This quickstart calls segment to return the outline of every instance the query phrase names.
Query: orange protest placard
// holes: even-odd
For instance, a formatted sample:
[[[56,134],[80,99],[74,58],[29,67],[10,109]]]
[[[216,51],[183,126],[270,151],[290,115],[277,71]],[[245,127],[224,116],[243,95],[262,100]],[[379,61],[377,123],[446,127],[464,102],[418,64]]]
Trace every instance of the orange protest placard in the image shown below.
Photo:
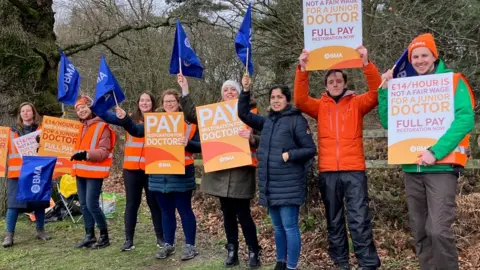
[[[41,156],[57,156],[57,162],[54,171],[53,179],[54,178],[60,177],[65,174],[71,174],[72,164],[70,158],[74,153],[76,145],[80,143],[80,139],[82,128],[82,124],[78,121],[71,120],[47,116],[43,116],[42,131],[39,150],[38,154]]]
[[[174,112],[172,113],[146,113],[145,116],[144,128],[145,134],[145,151],[146,173],[149,174],[185,174],[185,147],[179,140],[184,137],[185,131],[185,124],[184,117],[182,112]]]
[[[8,152],[8,145],[10,130],[10,128],[6,127],[0,127],[0,177],[5,177],[6,175],[6,164]]]
[[[237,116],[237,99],[229,101],[223,102],[197,107],[196,109],[201,140],[202,155],[205,172],[209,172],[244,166],[252,164],[251,153],[248,140],[239,136],[239,131],[247,127]]]

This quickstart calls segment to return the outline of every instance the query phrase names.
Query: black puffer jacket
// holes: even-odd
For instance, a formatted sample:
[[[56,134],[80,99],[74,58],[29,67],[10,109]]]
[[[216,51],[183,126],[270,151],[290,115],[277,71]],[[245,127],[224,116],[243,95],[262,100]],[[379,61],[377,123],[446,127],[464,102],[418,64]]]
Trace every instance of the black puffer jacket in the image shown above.
[[[251,113],[249,109],[250,92],[241,92],[238,103],[238,116],[243,122],[254,129],[261,131],[260,142],[257,153],[258,159],[259,193],[260,191],[259,201],[260,205],[269,206],[300,205],[304,204],[306,189],[306,177],[307,173],[305,163],[315,156],[317,151],[306,119],[302,115],[300,111],[290,105],[281,112],[270,112],[267,117]],[[285,163],[282,157],[283,152],[288,152],[289,158]]]

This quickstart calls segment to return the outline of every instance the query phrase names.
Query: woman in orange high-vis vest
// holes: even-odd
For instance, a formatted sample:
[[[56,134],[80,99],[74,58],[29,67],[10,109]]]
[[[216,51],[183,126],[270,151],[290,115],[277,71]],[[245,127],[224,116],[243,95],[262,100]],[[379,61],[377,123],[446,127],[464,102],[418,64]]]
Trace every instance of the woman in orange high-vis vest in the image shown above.
[[[116,137],[114,131],[103,121],[90,110],[91,100],[88,96],[83,96],[75,103],[75,110],[83,125],[79,144],[76,149],[75,154],[70,158],[73,160],[72,175],[76,177],[77,193],[80,201],[86,234],[84,240],[75,246],[77,248],[89,247],[94,248],[103,248],[110,245],[107,225],[105,216],[99,205],[99,199],[102,189],[104,179],[108,178],[113,159],[113,153]],[[94,231],[95,222],[100,231],[100,236],[97,241]]]
[[[251,132],[243,129],[238,135],[249,139],[253,161],[252,165],[212,172],[203,174],[201,186],[201,192],[218,197],[220,202],[224,220],[224,225],[227,241],[227,256],[224,266],[231,267],[239,264],[238,255],[238,223],[240,223],[249,252],[248,261],[249,268],[256,268],[261,265],[259,256],[260,248],[257,237],[256,226],[251,215],[250,202],[254,197],[256,188],[256,168],[257,164],[256,149],[259,143],[259,135],[252,135],[257,131]],[[178,74],[178,82],[182,88],[182,96],[180,100],[184,113],[186,119],[193,123],[197,123],[196,109],[192,99],[190,97],[188,83],[184,75]],[[241,90],[240,86],[237,82],[230,80],[226,80],[222,86],[221,91],[221,101],[227,101],[237,99]],[[257,113],[256,104],[252,98],[250,101],[250,108],[252,113]]]
[[[181,220],[186,243],[181,259],[188,260],[193,258],[198,254],[195,246],[196,230],[196,219],[192,207],[191,202],[193,190],[196,189],[193,153],[198,153],[201,151],[198,132],[195,124],[185,122],[185,137],[179,142],[185,146],[185,174],[181,175],[175,174],[149,174],[149,189],[153,193],[162,212],[162,219],[165,244],[155,256],[159,259],[164,259],[175,252],[175,241],[176,221],[175,212],[178,210]],[[165,112],[176,112],[181,111],[179,100],[180,96],[179,92],[173,89],[168,89],[162,92],[161,100],[162,106],[158,111]],[[120,125],[124,127],[127,132],[136,137],[144,137],[144,124],[135,123],[121,108],[117,108],[117,120],[123,121]]]
[[[162,247],[164,239],[162,226],[161,211],[152,192],[148,188],[148,175],[145,174],[145,159],[144,138],[135,137],[125,132],[124,162],[123,163],[123,175],[126,198],[126,204],[124,217],[125,231],[125,241],[120,251],[129,251],[135,248],[133,240],[137,221],[138,212],[142,198],[142,189],[145,190],[147,204],[150,210],[154,229],[156,234],[156,243],[158,247]],[[137,109],[129,116],[133,121],[138,123],[142,123],[144,119],[144,113],[152,112],[157,109],[157,103],[152,94],[145,92],[138,97],[137,104]],[[113,114],[98,115],[107,122],[116,125],[121,125],[121,121]]]
[[[20,175],[20,171],[22,164],[22,159],[15,146],[13,140],[19,137],[30,133],[40,129],[40,124],[41,120],[38,112],[32,103],[25,102],[19,106],[16,124],[11,130],[10,138],[8,144],[8,181],[7,200],[6,227],[6,235],[3,244],[3,248],[11,247],[14,242],[14,233],[19,213],[32,210],[35,212],[35,216],[37,235],[36,234],[37,239],[46,241],[50,239],[49,235],[44,231],[45,210],[49,205],[49,203],[20,202],[16,200],[18,184],[18,179]]]

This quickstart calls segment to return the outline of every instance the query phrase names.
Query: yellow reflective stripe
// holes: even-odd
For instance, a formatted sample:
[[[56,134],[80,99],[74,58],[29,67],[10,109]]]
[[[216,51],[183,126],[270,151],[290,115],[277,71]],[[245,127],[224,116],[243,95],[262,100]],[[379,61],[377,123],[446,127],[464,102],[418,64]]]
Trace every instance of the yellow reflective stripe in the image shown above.
[[[144,157],[136,156],[124,156],[124,161],[137,162],[145,162],[145,158]]]
[[[101,123],[97,124],[94,132],[90,146],[90,150],[94,150],[99,136],[100,130],[105,124],[104,123]]]
[[[19,154],[11,154],[10,153],[9,158],[21,158],[21,155]]]
[[[19,171],[21,168],[21,166],[8,166],[8,171]]]
[[[83,164],[74,164],[73,167],[73,169],[78,169],[91,171],[100,172],[108,172],[110,169],[110,167],[102,166],[89,165]]]
[[[462,146],[457,146],[454,151],[457,152],[461,153],[462,154],[466,154],[466,148]]]

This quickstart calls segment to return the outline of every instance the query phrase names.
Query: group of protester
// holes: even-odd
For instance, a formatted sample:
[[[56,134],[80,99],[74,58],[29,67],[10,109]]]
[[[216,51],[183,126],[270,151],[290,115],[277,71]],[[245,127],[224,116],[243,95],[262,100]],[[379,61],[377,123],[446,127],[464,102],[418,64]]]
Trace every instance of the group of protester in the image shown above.
[[[334,69],[326,71],[325,80],[326,92],[319,98],[309,97],[309,72],[305,69],[309,55],[305,50],[301,53],[295,76],[294,93],[285,85],[274,85],[269,89],[270,104],[267,116],[258,115],[256,104],[251,95],[252,84],[249,76],[245,75],[240,84],[230,79],[223,84],[220,94],[222,101],[238,99],[238,116],[249,128],[238,133],[251,144],[252,165],[203,174],[200,191],[219,198],[227,241],[225,267],[238,265],[239,238],[238,223],[240,223],[248,250],[248,266],[255,269],[261,265],[257,230],[250,209],[256,190],[256,175],[258,170],[259,203],[267,208],[273,225],[276,248],[276,261],[275,270],[296,269],[301,251],[301,238],[299,226],[299,207],[305,203],[308,161],[318,154],[319,187],[326,212],[329,248],[328,253],[338,269],[349,269],[349,244],[346,228],[347,223],[360,269],[378,269],[381,264],[374,241],[368,203],[368,188],[362,136],[363,130],[363,117],[378,105],[382,125],[387,128],[388,117],[387,108],[388,81],[392,79],[392,69],[381,75],[373,62],[369,59],[367,49],[361,45],[357,50],[363,61],[363,70],[369,90],[361,95],[347,89],[347,74],[342,70]],[[86,234],[84,239],[76,247],[104,248],[110,244],[106,219],[98,203],[104,179],[109,176],[116,136],[107,123],[123,127],[127,132],[125,143],[123,168],[126,197],[125,222],[125,242],[120,251],[134,250],[135,226],[143,189],[145,191],[159,250],[155,257],[162,260],[175,253],[176,209],[180,215],[186,243],[181,260],[193,259],[198,253],[196,246],[196,220],[191,203],[193,191],[196,187],[193,154],[201,152],[196,111],[187,80],[182,74],[177,74],[177,81],[182,91],[167,88],[160,97],[160,107],[151,93],[142,93],[138,99],[136,110],[129,114],[119,107],[103,115],[95,115],[90,108],[92,100],[83,95],[75,105],[76,112],[83,125],[81,143],[73,157],[73,174],[76,178]],[[457,151],[458,159],[452,164],[435,164],[464,143],[474,125],[473,100],[472,92],[464,78],[455,82],[455,120],[438,142],[420,155],[419,164],[406,164],[402,166],[405,176],[405,188],[411,226],[421,269],[458,269],[457,251],[451,226],[455,216],[455,188],[458,176],[466,161],[465,151]],[[145,174],[144,137],[144,113],[155,112],[183,112],[185,117],[185,137],[180,141],[185,147],[185,175]],[[44,205],[28,205],[17,202],[15,197],[21,164],[21,158],[10,140],[8,167],[8,206],[4,247],[12,246],[15,226],[20,209],[35,210],[38,239],[45,240],[51,239],[44,230]],[[440,58],[432,34],[423,34],[414,39],[408,48],[408,57],[418,76],[451,72]],[[24,102],[20,107],[16,126],[12,128],[12,139],[40,129],[40,117],[33,104]],[[317,120],[318,134],[318,149],[315,145],[307,120],[302,112]],[[94,231],[95,223],[100,231],[98,240]]]

